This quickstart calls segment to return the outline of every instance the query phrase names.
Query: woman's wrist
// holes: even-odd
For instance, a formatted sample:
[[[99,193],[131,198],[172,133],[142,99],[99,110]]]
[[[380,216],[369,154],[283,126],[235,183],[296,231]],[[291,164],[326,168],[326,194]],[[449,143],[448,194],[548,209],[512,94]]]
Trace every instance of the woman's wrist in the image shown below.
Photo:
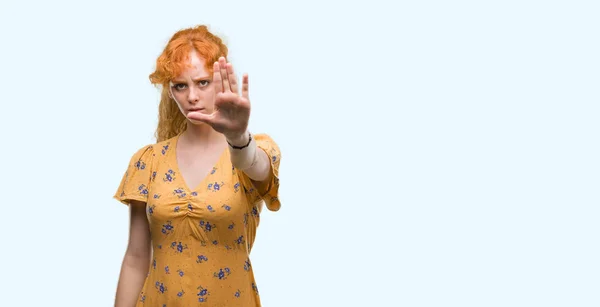
[[[243,135],[235,137],[227,137],[227,141],[229,144],[229,150],[231,154],[231,161],[233,166],[241,170],[245,170],[249,168],[254,166],[257,162],[258,158],[257,145],[255,141],[250,132],[246,131]]]
[[[245,131],[245,132],[239,135],[233,136],[226,136],[227,141],[231,147],[238,148],[247,146],[250,142],[252,137],[249,131]]]

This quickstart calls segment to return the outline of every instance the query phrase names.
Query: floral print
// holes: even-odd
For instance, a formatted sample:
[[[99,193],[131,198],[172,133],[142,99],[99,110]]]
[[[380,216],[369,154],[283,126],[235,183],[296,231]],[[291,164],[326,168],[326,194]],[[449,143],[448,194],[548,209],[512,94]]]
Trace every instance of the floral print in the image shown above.
[[[267,134],[258,134],[254,136],[259,148],[266,152],[271,162],[271,177],[263,184],[256,184],[245,174],[231,165],[229,150],[224,151],[219,159],[196,189],[190,190],[184,182],[177,164],[175,149],[180,135],[156,144],[145,146],[134,153],[117,189],[114,198],[125,204],[129,204],[133,200],[144,202],[150,227],[153,251],[153,258],[136,306],[261,306],[260,299],[250,260],[250,252],[255,239],[261,210],[265,206],[272,211],[280,210],[280,202],[278,197],[280,153],[278,145]]]

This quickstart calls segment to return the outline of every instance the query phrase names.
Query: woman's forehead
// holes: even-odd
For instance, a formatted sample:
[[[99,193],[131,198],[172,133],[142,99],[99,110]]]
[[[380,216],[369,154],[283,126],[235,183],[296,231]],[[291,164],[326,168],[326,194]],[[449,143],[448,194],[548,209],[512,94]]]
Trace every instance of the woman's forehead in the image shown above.
[[[200,57],[194,52],[186,59],[179,65],[180,69],[179,73],[174,77],[174,80],[191,78],[192,79],[196,79],[210,77],[211,73],[206,67],[206,61]]]

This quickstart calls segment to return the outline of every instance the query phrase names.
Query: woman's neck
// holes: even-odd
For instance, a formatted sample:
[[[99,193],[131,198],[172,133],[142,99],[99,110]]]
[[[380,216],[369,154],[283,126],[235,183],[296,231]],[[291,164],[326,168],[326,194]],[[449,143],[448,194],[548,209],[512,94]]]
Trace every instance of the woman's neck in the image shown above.
[[[211,147],[214,145],[220,145],[226,141],[224,136],[220,133],[216,131],[210,126],[207,124],[194,124],[188,121],[187,125],[187,129],[182,133],[181,137],[185,143],[194,147]]]

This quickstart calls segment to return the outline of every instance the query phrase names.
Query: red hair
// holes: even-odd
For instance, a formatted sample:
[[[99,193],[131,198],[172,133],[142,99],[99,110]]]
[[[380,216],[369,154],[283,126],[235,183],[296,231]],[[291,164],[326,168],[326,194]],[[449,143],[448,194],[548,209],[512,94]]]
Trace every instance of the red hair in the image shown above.
[[[179,109],[175,101],[168,95],[169,91],[169,82],[183,72],[188,62],[190,53],[195,50],[200,57],[205,60],[205,68],[211,75],[213,72],[213,63],[217,61],[220,56],[227,58],[228,52],[227,46],[223,43],[222,39],[208,31],[208,27],[204,25],[183,29],[175,33],[169,41],[156,61],[156,68],[154,72],[149,75],[150,82],[157,86],[161,86],[162,90],[159,108],[158,125],[155,134],[158,143],[175,136],[185,130],[186,126],[186,119]]]

